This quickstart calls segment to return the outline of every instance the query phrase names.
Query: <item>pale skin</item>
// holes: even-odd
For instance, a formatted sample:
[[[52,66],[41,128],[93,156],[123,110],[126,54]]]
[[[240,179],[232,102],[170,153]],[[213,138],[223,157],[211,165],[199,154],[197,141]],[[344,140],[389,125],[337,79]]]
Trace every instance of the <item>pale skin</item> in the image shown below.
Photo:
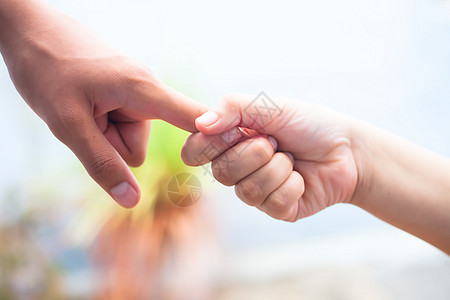
[[[139,166],[145,158],[150,128],[150,119],[162,119],[190,132],[195,131],[194,119],[207,110],[204,106],[173,90],[156,79],[147,67],[110,46],[93,32],[44,2],[33,0],[0,0],[0,50],[16,88],[28,104],[48,125],[53,134],[71,149],[83,164],[92,178],[123,207],[130,208],[138,203],[141,193],[139,185],[128,166]]]
[[[195,124],[200,132],[189,135],[182,151],[182,158],[186,164],[196,166],[212,161],[212,171],[217,180],[228,186],[234,185],[237,196],[246,203],[256,207],[274,218],[293,222],[316,213],[336,203],[349,203],[358,206],[381,219],[422,239],[450,255],[450,160],[421,148],[398,137],[355,119],[306,102],[283,99],[274,100],[281,110],[273,115],[273,119],[262,123],[248,110],[255,96],[243,95],[231,95],[224,98],[217,107],[197,119]],[[214,144],[214,157],[204,155],[204,148]]]
[[[147,67],[111,47],[91,31],[47,4],[34,0],[0,0],[0,49],[16,88],[32,109],[46,122],[53,133],[75,153],[93,179],[122,206],[129,208],[137,204],[140,197],[140,187],[128,166],[139,166],[145,158],[151,119],[162,119],[190,132],[201,131],[189,137],[182,151],[182,158],[188,165],[200,165],[212,159],[200,154],[212,141],[217,151],[211,162],[216,179],[227,185],[235,185],[237,194],[243,201],[260,209],[276,219],[294,221],[313,214],[335,203],[351,203],[400,228],[432,244],[450,255],[450,161],[390,134],[362,122],[309,103],[275,99],[282,110],[263,126],[250,117],[246,109],[255,97],[239,95],[226,97],[216,109],[204,116],[207,108],[164,85],[153,76]]]

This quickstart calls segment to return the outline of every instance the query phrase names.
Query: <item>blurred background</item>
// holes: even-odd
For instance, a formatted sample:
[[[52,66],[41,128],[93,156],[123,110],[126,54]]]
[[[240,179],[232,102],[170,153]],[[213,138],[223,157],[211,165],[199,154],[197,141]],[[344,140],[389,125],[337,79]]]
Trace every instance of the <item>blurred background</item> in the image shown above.
[[[0,64],[0,134],[3,140],[0,152],[0,299],[338,299],[450,299],[450,261],[446,255],[422,241],[377,219],[358,208],[348,205],[335,205],[316,215],[292,224],[274,220],[239,201],[232,189],[220,186],[204,168],[192,169],[181,165],[178,152],[187,134],[154,121],[148,162],[135,172],[144,189],[144,199],[132,212],[118,208],[92,181],[71,152],[54,138],[46,126],[23,102],[13,87],[4,64]],[[384,128],[442,155],[450,156],[450,0],[359,0],[279,1],[133,0],[53,0],[54,5],[97,32],[107,41],[147,64],[160,79],[187,95],[212,106],[227,92],[257,94],[263,90],[270,98],[289,97],[319,103]],[[167,181],[180,172],[192,172],[202,183],[202,197],[190,208],[179,208],[167,202]]]

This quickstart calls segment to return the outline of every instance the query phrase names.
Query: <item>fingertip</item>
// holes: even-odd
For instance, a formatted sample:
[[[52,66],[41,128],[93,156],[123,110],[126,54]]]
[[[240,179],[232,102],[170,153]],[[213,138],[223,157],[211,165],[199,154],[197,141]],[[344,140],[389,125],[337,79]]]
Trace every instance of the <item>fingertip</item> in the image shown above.
[[[288,214],[286,215],[288,216],[284,221],[288,222],[293,223],[297,221],[298,209],[299,206],[298,201],[295,201],[289,210]]]
[[[295,160],[293,156],[290,152],[285,152],[285,153],[291,161],[293,165],[294,163],[295,165]]]
[[[182,147],[181,149],[180,156],[182,160],[185,165],[190,166],[189,163],[188,156],[187,158],[186,142]]]
[[[302,197],[305,191],[305,184],[303,176],[298,172],[294,170],[295,171],[292,171],[291,177],[293,177],[293,179],[296,183],[296,185],[298,188],[298,198]]]
[[[273,147],[274,151],[278,150],[277,149],[278,144],[276,139],[274,137],[270,136],[268,136],[268,139],[269,141]]]
[[[210,128],[215,124],[216,124],[219,119],[219,114],[213,111],[207,111],[207,112],[203,114],[195,120],[195,123],[198,130],[203,131],[206,129]]]
[[[181,154],[180,155],[182,160],[185,165],[193,167],[194,166],[196,166],[193,160],[189,154],[189,151],[185,149],[187,148],[184,145],[181,150]]]
[[[129,209],[135,207],[138,203],[140,199],[141,193],[139,187],[134,187],[126,181],[120,183],[113,187],[110,191],[111,195],[116,202],[123,207]]]
[[[197,130],[207,135],[214,135],[222,133],[230,129],[239,125],[240,123],[240,117],[233,117],[233,115],[226,112],[224,113],[219,113],[215,111],[208,111],[196,119],[195,123]]]
[[[192,139],[196,140],[195,139],[194,137],[199,133],[193,133],[188,136],[181,149],[181,151],[180,156],[184,164],[188,166],[197,166],[192,154],[192,144],[196,142],[195,141],[191,141]]]

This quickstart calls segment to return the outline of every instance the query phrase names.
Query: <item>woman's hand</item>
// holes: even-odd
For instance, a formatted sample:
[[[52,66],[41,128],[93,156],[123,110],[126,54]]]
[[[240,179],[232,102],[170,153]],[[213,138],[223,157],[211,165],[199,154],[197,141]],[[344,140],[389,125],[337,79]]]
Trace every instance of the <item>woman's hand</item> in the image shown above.
[[[215,179],[227,185],[236,185],[236,195],[248,204],[255,206],[275,218],[292,221],[311,215],[331,205],[341,202],[351,202],[357,185],[358,171],[346,118],[327,109],[304,102],[275,99],[273,109],[264,110],[253,96],[233,95],[223,99],[217,108],[198,118],[196,124],[200,132],[190,135],[182,151],[182,158],[187,165],[200,165],[212,160],[212,168]],[[214,147],[216,152],[208,157],[203,153],[208,152],[208,147]],[[237,127],[247,128],[245,132]]]
[[[204,114],[195,121],[200,132],[190,135],[182,151],[183,160],[190,165],[200,165],[212,159],[212,169],[217,180],[227,185],[236,185],[236,193],[243,201],[260,209],[275,218],[292,221],[311,215],[333,204],[345,202],[357,205],[381,219],[430,243],[450,255],[450,160],[425,150],[396,136],[357,120],[309,103],[277,99],[273,102],[260,103],[251,96],[235,95],[224,98],[217,108]],[[272,103],[272,107],[266,105]]]

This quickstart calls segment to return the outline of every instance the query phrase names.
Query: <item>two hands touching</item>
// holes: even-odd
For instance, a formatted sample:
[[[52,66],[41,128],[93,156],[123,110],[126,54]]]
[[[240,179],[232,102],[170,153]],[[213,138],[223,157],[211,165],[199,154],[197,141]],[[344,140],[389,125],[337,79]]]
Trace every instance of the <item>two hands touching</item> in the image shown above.
[[[0,23],[9,25],[0,30],[0,48],[15,86],[27,103],[47,124],[56,137],[69,147],[80,160],[93,179],[122,206],[129,207],[136,205],[140,197],[140,188],[128,166],[138,166],[143,162],[146,152],[151,119],[162,119],[185,130],[196,132],[194,120],[205,112],[207,108],[159,82],[145,66],[127,57],[110,46],[88,29],[48,5],[43,9],[41,2],[24,2],[4,1],[5,6],[0,9]],[[209,139],[218,139],[214,136],[230,129],[241,133],[237,126],[259,130],[258,134],[270,135],[273,143],[278,143],[277,154],[267,139],[261,136],[241,141],[231,141],[224,150],[232,156],[231,150],[251,144],[248,150],[220,174],[216,174],[217,179],[227,185],[237,184],[237,193],[245,202],[257,206],[275,217],[292,221],[315,212],[337,202],[350,201],[356,182],[356,170],[345,132],[337,132],[325,115],[321,118],[329,125],[321,124],[321,120],[303,113],[299,116],[294,108],[288,106],[265,128],[253,128],[249,120],[245,118],[233,124],[229,124],[239,116],[239,109],[253,98],[238,97],[222,102],[221,118],[214,125],[206,126],[198,118],[197,127],[202,132],[191,136],[183,151],[186,163],[193,165],[189,158]],[[305,189],[304,178],[309,187],[303,195]],[[328,136],[334,130],[337,136]],[[327,185],[327,190],[319,188]],[[321,125],[321,130],[314,132]]]
[[[357,184],[358,172],[352,147],[350,128],[345,124],[343,117],[324,108],[303,102],[279,99],[275,100],[279,110],[270,111],[265,114],[258,110],[258,105],[252,105],[253,96],[239,95],[230,95],[222,100],[217,109],[209,111],[196,120],[196,127],[201,132],[190,135],[182,151],[182,158],[186,164],[195,166],[206,163],[210,157],[213,174],[218,181],[228,186],[235,185],[235,192],[242,201],[258,208],[274,218],[290,221],[294,221],[313,214],[335,203],[352,201]],[[209,145],[214,145],[215,153],[207,157],[201,153]]]
[[[136,205],[140,197],[140,187],[128,166],[139,166],[145,158],[151,119],[161,119],[192,133],[182,150],[182,157],[187,165],[200,165],[211,161],[215,178],[227,186],[235,185],[236,193],[245,203],[256,207],[277,219],[292,221],[311,215],[331,205],[342,202],[355,204],[380,218],[429,242],[450,254],[450,184],[446,178],[450,178],[450,160],[424,150],[397,137],[357,120],[309,103],[289,100],[274,99],[280,109],[263,125],[256,120],[252,111],[246,111],[254,96],[235,95],[224,98],[213,111],[159,82],[146,67],[109,46],[91,31],[47,4],[37,0],[24,1],[0,0],[0,49],[16,88],[28,104],[48,125],[54,135],[72,150],[95,181],[122,206],[130,208]],[[201,155],[202,150],[212,142],[216,151],[212,157]]]
[[[134,207],[140,197],[139,185],[128,167],[141,165],[145,157],[150,127],[149,120],[158,118],[191,132],[196,131],[194,120],[205,112],[207,108],[159,82],[145,66],[127,57],[104,42],[91,31],[52,7],[37,1],[4,1],[0,10],[0,49],[16,88],[28,104],[47,124],[56,137],[69,147],[80,160],[93,179],[123,207]],[[227,185],[237,184],[237,193],[245,202],[257,206],[275,217],[292,221],[315,212],[337,202],[350,201],[356,182],[356,169],[345,133],[336,131],[327,116],[321,116],[328,125],[320,124],[321,120],[306,114],[298,115],[295,110],[287,105],[269,126],[260,129],[259,134],[270,135],[273,143],[278,143],[276,154],[267,139],[261,136],[241,141],[231,141],[224,150],[232,156],[232,149],[249,146],[242,157],[236,157],[231,165],[220,174],[216,174],[217,179]],[[192,135],[183,151],[185,161],[192,165],[189,159],[209,139],[217,139],[214,135],[229,130],[235,130],[241,133],[237,126],[254,129],[246,118],[235,124],[230,124],[237,116],[237,109],[253,98],[239,97],[223,102],[220,121],[207,127],[198,118],[197,127],[202,133]],[[337,136],[328,136],[334,131]],[[318,126],[323,128],[315,133]],[[302,121],[304,117],[312,119]]]

